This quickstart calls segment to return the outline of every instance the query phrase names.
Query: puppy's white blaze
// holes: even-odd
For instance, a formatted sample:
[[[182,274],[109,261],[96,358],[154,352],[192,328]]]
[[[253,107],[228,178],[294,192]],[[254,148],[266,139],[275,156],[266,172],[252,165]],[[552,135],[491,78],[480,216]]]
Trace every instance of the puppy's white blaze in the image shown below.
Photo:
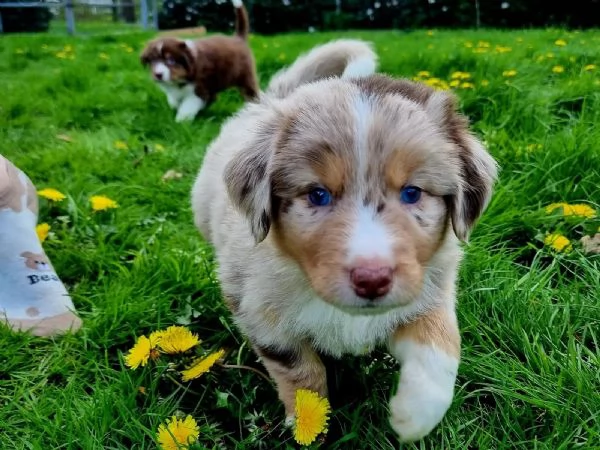
[[[190,40],[185,40],[186,47],[194,54],[195,50],[194,41]]]
[[[343,72],[342,77],[344,79],[369,76],[375,73],[376,67],[376,63],[374,59],[370,57],[364,56],[350,62]]]
[[[348,262],[350,264],[358,258],[370,259],[375,258],[390,262],[390,265],[393,260],[392,241],[388,231],[383,223],[377,219],[374,209],[369,207],[361,207],[358,212],[354,229],[349,241]]]
[[[232,0],[232,3],[235,8],[241,8],[243,4],[242,0]]]
[[[170,81],[170,70],[164,63],[160,62],[154,66],[153,71],[158,74],[162,75],[162,77],[161,81],[165,81],[166,82]]]
[[[390,401],[390,409],[391,413],[390,422],[392,426],[400,436],[401,440],[406,442],[420,439],[429,433],[442,420],[452,401],[459,362],[457,358],[433,346],[420,344],[407,339],[392,343],[391,352],[402,364],[398,391]]]
[[[357,156],[358,164],[357,170],[358,172],[358,176],[365,174],[368,166],[368,147],[369,143],[368,138],[369,129],[371,124],[372,108],[372,104],[368,98],[360,94],[354,99],[353,106],[354,123],[356,139],[356,147],[355,151]]]

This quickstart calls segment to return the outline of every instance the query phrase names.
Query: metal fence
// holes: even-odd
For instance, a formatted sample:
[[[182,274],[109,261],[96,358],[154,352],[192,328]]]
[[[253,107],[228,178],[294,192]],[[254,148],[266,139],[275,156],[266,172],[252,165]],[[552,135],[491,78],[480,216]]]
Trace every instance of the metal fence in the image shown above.
[[[158,29],[158,0],[119,1],[117,0],[59,0],[55,2],[34,2],[20,1],[4,3],[0,2],[0,33],[4,32],[2,13],[4,9],[19,8],[46,8],[52,13],[55,18],[60,17],[64,17],[65,24],[67,33],[72,35],[76,33],[77,27],[77,21],[85,18],[111,15],[114,20],[118,20],[119,12],[128,11],[128,22],[137,24],[144,29]]]

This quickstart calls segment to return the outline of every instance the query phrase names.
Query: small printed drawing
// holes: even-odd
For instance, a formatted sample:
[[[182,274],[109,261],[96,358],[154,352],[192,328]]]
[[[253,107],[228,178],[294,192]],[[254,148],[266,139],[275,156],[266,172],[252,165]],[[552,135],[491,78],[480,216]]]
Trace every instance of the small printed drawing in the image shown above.
[[[29,268],[34,270],[41,271],[45,272],[53,270],[49,260],[46,255],[29,252],[24,252],[19,255],[25,258],[25,265]]]

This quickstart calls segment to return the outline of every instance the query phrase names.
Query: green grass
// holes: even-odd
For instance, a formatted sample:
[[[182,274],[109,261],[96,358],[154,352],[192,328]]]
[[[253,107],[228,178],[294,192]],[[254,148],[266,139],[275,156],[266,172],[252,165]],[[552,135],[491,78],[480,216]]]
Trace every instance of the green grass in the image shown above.
[[[137,61],[139,52],[149,33],[71,38],[57,35],[4,36],[0,41],[0,152],[26,171],[39,188],[54,187],[68,195],[66,201],[52,206],[42,199],[40,221],[50,223],[52,234],[44,245],[85,323],[80,333],[51,340],[0,330],[0,449],[153,449],[157,426],[177,411],[194,415],[200,426],[203,448],[294,448],[290,433],[283,427],[283,410],[271,385],[249,370],[215,368],[211,373],[189,384],[172,383],[164,360],[153,367],[134,371],[124,368],[123,356],[139,336],[190,318],[206,349],[228,347],[227,363],[262,368],[221,304],[210,250],[193,227],[188,197],[207,144],[215,137],[222,122],[243,104],[237,92],[227,92],[193,124],[176,124],[164,98]],[[360,37],[375,42],[385,72],[411,77],[423,69],[446,81],[455,70],[470,72],[475,89],[458,89],[462,108],[503,168],[493,201],[471,239],[461,271],[458,314],[465,346],[453,406],[440,426],[423,442],[402,448],[487,449],[600,449],[600,258],[582,253],[576,240],[600,227],[598,219],[567,221],[544,215],[543,206],[556,201],[585,202],[598,209],[600,188],[600,68],[584,72],[585,64],[600,64],[600,31],[572,32],[557,29],[538,31],[465,31],[425,33],[369,32],[252,37],[262,85],[276,69],[292,61],[298,53],[340,35]],[[333,415],[324,449],[391,449],[399,446],[387,424],[386,400],[397,376],[397,365],[382,352],[370,358],[346,358],[331,375]],[[573,252],[557,255],[542,244],[545,233],[561,230],[575,243]],[[88,197],[99,193],[117,200],[119,208],[108,213],[91,213]],[[183,173],[182,179],[163,182],[160,177],[171,168]],[[75,59],[60,59],[54,55],[66,45],[72,46]],[[468,42],[476,48],[480,40],[491,43],[488,53],[474,53]],[[502,74],[511,68],[518,72],[508,83]],[[512,47],[509,53],[496,53],[495,45]],[[126,141],[128,150],[116,149],[114,142]],[[564,48],[553,44],[558,37],[568,41]],[[552,73],[554,65],[564,66],[564,73]],[[59,134],[70,135],[71,143],[56,138]]]

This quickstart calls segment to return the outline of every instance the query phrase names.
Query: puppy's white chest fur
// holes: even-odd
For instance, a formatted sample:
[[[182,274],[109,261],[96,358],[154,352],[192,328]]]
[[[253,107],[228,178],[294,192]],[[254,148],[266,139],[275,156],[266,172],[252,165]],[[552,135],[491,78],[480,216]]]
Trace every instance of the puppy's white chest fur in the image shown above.
[[[333,306],[318,298],[312,298],[291,312],[289,319],[295,331],[300,335],[305,334],[312,343],[315,348],[324,353],[339,357],[344,354],[358,355],[367,353],[373,350],[375,346],[386,342],[393,330],[404,315],[395,310],[375,315],[356,315],[348,313]]]
[[[169,105],[173,108],[177,108],[185,98],[194,95],[194,84],[188,84],[181,86],[165,83],[158,83],[158,85],[162,91],[166,94]]]

